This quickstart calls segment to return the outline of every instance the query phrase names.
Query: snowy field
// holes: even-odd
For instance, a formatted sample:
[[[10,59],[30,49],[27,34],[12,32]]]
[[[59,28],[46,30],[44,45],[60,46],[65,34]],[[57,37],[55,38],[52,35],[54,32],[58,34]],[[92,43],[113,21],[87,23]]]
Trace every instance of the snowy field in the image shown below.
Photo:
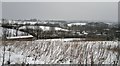
[[[71,64],[69,63],[74,64],[80,63],[83,64],[92,64],[90,63],[97,64],[112,64],[118,60],[118,55],[117,51],[112,50],[118,47],[118,42],[116,41],[83,41],[73,42],[72,39],[67,40],[67,39],[58,40],[58,39],[54,41],[49,39],[50,40],[43,40],[27,41],[15,41],[1,42],[0,47],[0,65],[2,64],[3,58],[4,48],[3,44],[6,44],[5,49],[5,62],[6,64],[9,59],[12,65],[13,64],[20,64],[24,62],[24,63],[35,64]]]

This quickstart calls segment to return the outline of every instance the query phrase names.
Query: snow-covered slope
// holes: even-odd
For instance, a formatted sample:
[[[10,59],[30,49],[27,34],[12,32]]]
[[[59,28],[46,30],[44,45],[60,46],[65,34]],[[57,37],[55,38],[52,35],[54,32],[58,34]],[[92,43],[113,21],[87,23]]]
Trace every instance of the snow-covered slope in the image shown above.
[[[52,27],[52,28],[49,26],[29,26],[25,27],[27,26],[23,26],[18,29],[27,29],[25,28],[34,29],[38,29],[39,28],[43,30],[44,31],[48,31],[54,28],[54,30],[58,30],[67,31],[69,30],[58,27]]]
[[[14,64],[16,63],[21,64],[23,62],[33,64],[57,64],[55,63],[62,64],[67,64],[71,63],[74,64],[78,63],[85,64],[87,58],[87,63],[90,64],[92,60],[94,63],[95,64],[113,64],[113,61],[117,61],[117,52],[108,50],[108,48],[110,49],[117,48],[118,44],[117,41],[86,41],[72,42],[70,41],[64,42],[64,39],[56,41],[50,41],[52,40],[47,41],[43,40],[29,41],[11,41],[4,43],[8,45],[6,46],[5,59],[5,64],[8,61],[9,53],[8,49],[11,48],[10,53],[11,55],[10,60],[11,58],[11,63]],[[0,64],[2,63],[3,51],[3,46],[4,45],[0,44]]]

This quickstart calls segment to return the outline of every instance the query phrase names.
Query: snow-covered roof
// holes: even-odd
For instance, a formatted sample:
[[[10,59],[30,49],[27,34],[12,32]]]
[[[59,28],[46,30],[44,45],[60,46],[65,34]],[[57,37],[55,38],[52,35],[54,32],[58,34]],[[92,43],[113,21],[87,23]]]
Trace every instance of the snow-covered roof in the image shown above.
[[[87,32],[83,31],[82,33],[86,35],[89,34]]]

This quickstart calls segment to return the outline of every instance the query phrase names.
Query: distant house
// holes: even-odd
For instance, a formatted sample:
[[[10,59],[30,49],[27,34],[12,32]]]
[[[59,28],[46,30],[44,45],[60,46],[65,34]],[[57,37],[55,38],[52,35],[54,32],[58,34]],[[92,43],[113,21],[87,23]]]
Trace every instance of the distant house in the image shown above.
[[[81,32],[85,35],[87,35],[89,34],[85,31]]]

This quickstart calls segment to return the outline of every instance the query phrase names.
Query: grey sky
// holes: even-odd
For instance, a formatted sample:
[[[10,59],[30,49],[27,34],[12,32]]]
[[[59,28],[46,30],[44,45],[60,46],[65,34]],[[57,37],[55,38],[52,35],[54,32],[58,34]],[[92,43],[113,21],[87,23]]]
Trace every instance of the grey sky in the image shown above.
[[[120,26],[120,1],[118,4],[118,12],[119,10],[118,14],[118,18],[119,28]]]
[[[93,20],[98,21],[104,21],[117,22],[118,20],[118,6],[117,2],[93,2],[95,3],[91,2],[3,2],[2,5],[2,16],[3,18],[12,19],[29,19],[33,18],[42,19],[57,19],[74,20],[86,20],[95,21]]]
[[[2,17],[2,3],[0,1],[0,20]]]
[[[3,2],[116,2],[120,1],[120,0],[0,0]]]

